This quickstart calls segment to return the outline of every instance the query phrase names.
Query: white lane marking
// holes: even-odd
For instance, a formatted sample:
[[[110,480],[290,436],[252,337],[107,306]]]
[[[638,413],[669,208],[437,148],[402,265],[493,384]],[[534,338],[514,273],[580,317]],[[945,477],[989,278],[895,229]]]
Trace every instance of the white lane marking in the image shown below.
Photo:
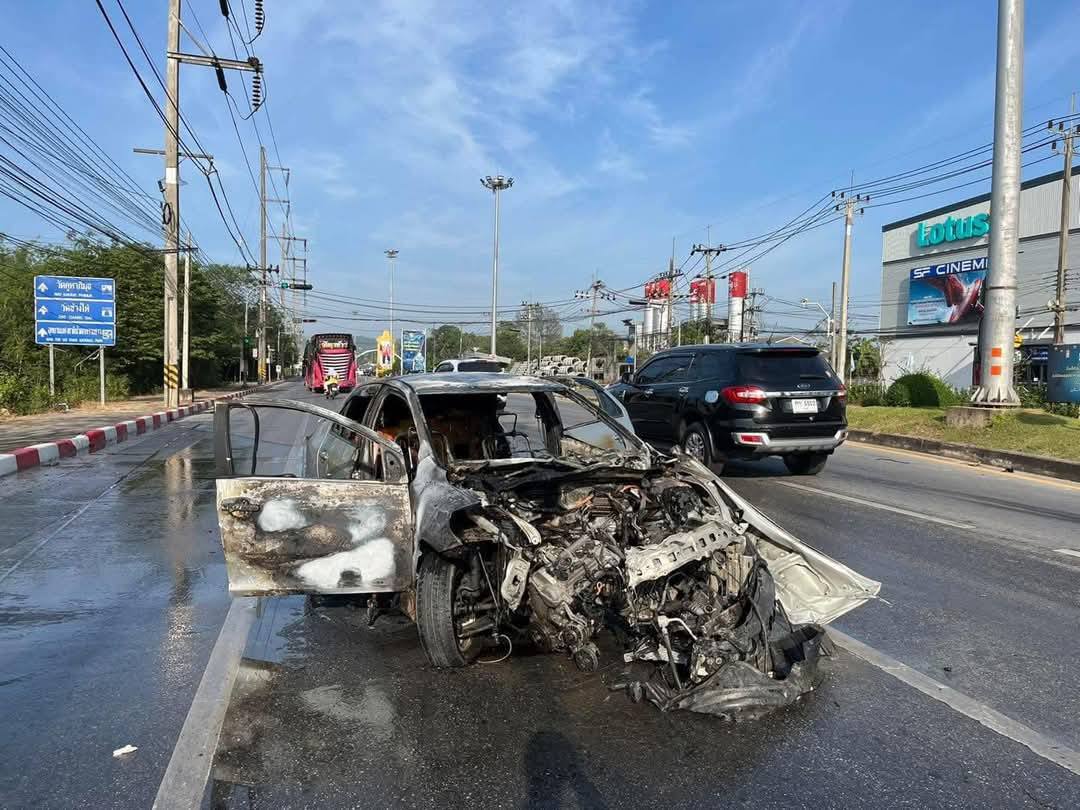
[[[1069,549],[1060,548],[1055,550],[1056,552],[1071,556],[1080,558],[1080,551]]]
[[[192,810],[200,807],[235,680],[250,628],[255,617],[257,599],[252,597],[238,597],[233,600],[213,649],[155,798],[153,810],[188,808]]]
[[[814,494],[854,503],[877,509],[900,514],[930,522],[941,524],[955,528],[971,530],[977,528],[974,524],[949,520],[942,518],[853,496],[846,495],[788,481],[777,480],[777,484]]]
[[[854,655],[875,666],[922,693],[944,704],[995,732],[1027,747],[1035,754],[1080,776],[1080,753],[1057,741],[1052,739],[972,698],[849,636],[830,626],[827,633],[838,645]]]

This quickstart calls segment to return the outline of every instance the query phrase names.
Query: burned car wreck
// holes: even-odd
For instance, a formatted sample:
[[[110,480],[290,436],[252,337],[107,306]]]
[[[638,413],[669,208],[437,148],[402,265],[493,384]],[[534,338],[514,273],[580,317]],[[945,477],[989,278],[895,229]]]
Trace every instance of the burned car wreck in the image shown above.
[[[609,684],[666,709],[686,709],[731,718],[757,716],[795,701],[815,686],[825,624],[875,596],[880,585],[804,544],[770,521],[696,460],[659,454],[603,412],[589,392],[561,382],[490,374],[396,377],[358,388],[339,414],[301,403],[249,400],[221,405],[217,414],[219,512],[231,588],[235,594],[312,593],[390,594],[417,624],[420,641],[432,665],[465,666],[484,654],[507,655],[523,642],[569,656],[581,670],[594,671],[612,655],[622,656],[623,672]],[[287,411],[302,424],[284,425]]]

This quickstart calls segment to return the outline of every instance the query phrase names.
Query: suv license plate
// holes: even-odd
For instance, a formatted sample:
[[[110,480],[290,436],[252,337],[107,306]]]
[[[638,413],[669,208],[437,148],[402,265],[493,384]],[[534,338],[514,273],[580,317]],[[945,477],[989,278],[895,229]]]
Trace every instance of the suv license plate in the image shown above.
[[[816,399],[791,399],[792,407],[792,412],[796,414],[807,413],[818,413],[818,403]]]

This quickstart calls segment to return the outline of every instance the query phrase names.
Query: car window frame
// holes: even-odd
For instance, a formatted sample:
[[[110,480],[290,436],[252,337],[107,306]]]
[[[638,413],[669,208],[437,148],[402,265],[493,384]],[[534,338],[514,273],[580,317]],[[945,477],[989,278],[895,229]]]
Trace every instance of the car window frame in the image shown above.
[[[677,378],[671,378],[663,377],[650,382],[638,383],[635,378],[635,383],[642,385],[666,385],[686,382],[695,378],[692,377],[695,355],[693,352],[673,352],[660,358],[655,358],[641,370],[646,370],[655,363],[661,360],[670,360],[684,358],[689,358],[689,362],[685,368],[685,374]]]
[[[214,428],[215,464],[217,477],[234,479],[267,477],[257,473],[258,445],[260,434],[260,418],[257,408],[281,409],[296,411],[331,423],[354,433],[395,456],[395,466],[401,474],[392,480],[388,479],[383,483],[401,483],[408,479],[404,456],[397,445],[388,441],[364,424],[351,419],[340,413],[313,404],[295,400],[260,397],[248,397],[242,400],[215,403]],[[237,471],[231,442],[230,413],[234,410],[248,410],[253,417],[255,442],[252,455],[251,469],[247,471]],[[329,478],[305,478],[296,480],[342,480]]]

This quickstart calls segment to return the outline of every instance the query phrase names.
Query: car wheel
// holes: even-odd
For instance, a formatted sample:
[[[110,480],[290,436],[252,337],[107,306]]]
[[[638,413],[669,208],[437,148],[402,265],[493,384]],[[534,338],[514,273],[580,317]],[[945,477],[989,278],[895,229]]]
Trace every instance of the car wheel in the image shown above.
[[[796,475],[816,475],[824,468],[828,458],[828,454],[824,453],[805,453],[803,454],[790,454],[783,457],[784,462],[790,472]]]
[[[481,650],[482,640],[478,635],[462,637],[460,632],[464,621],[462,614],[463,590],[460,586],[469,573],[466,566],[429,551],[422,555],[418,574],[416,615],[420,641],[432,665],[442,668],[463,667],[475,660]]]
[[[708,437],[704,429],[698,424],[693,424],[686,429],[681,444],[682,450],[688,455],[707,466],[712,462],[712,454]]]

